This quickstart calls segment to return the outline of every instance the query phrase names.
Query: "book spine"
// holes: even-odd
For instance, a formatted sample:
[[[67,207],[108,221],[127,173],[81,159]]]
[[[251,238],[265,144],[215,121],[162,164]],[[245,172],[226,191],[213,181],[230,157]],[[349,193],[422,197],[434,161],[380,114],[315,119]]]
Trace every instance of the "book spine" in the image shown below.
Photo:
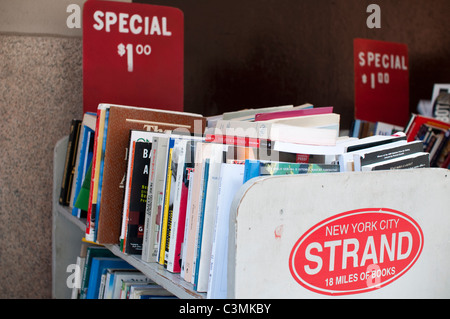
[[[70,202],[71,189],[73,176],[74,176],[74,168],[76,155],[77,143],[78,145],[79,136],[81,121],[76,119],[71,121],[69,138],[67,148],[65,162],[63,177],[61,185],[61,189],[60,193],[59,202],[61,205],[68,206]]]
[[[433,160],[430,164],[430,166],[439,167],[445,167],[443,166],[442,166],[446,158],[449,156],[450,152],[450,130],[449,130],[445,133],[445,137],[438,149]]]
[[[202,168],[203,164],[201,159],[202,153],[203,143],[197,143],[196,148],[195,157],[194,174],[192,178],[191,201],[189,209],[190,211],[188,219],[189,222],[187,226],[187,240],[185,246],[186,251],[185,256],[184,280],[190,283],[192,278],[194,268],[195,243],[197,234],[196,229],[197,222],[198,216],[198,205],[199,195],[198,193],[200,188],[202,176]]]
[[[186,206],[185,227],[184,232],[184,236],[181,249],[181,269],[180,274],[181,278],[185,279],[186,260],[187,252],[188,235],[189,231],[190,217],[191,203],[192,199],[193,179],[195,168],[193,168],[189,171],[188,180],[189,185],[188,188],[188,192]]]
[[[100,164],[100,168],[97,180],[97,197],[95,209],[94,237],[94,242],[97,242],[97,237],[99,225],[99,220],[101,205],[102,190],[103,182],[103,176],[105,161],[105,153],[107,137],[107,133],[109,116],[109,110],[106,110],[105,113],[103,128],[103,136],[101,142]]]
[[[166,251],[167,255],[166,259],[167,269],[172,272],[179,272],[180,270],[178,263],[179,255],[177,257],[176,247],[179,241],[179,225],[182,224],[180,213],[182,202],[183,178],[184,174],[185,164],[185,157],[187,142],[186,140],[179,140],[176,145],[178,148],[178,152],[176,176],[175,182],[172,186],[171,192],[174,191],[173,201],[174,199],[173,208],[172,223],[170,229],[170,240],[168,244],[166,244]]]
[[[170,196],[171,179],[172,171],[171,166],[172,164],[173,146],[174,141],[171,138],[169,145],[168,152],[167,171],[166,178],[166,182],[164,202],[164,209],[162,223],[161,227],[162,227],[160,244],[159,249],[159,258],[158,260],[159,264],[164,265],[165,256],[165,252],[167,237],[167,231],[169,216],[169,210],[171,214],[172,209],[169,209]]]
[[[419,141],[417,142],[413,142],[400,146],[392,148],[387,148],[387,149],[365,154],[360,158],[360,165],[362,166],[386,160],[400,157],[423,151],[423,143]]]
[[[209,174],[209,157],[205,161],[204,178],[202,182],[202,186],[198,217],[197,234],[196,250],[195,263],[194,280],[193,284],[196,291],[198,287],[199,273],[200,261],[203,238],[203,232],[204,218],[206,198],[208,182]]]
[[[75,187],[73,190],[73,196],[71,200],[72,214],[74,216],[78,216],[80,209],[74,207],[74,202],[75,204],[80,189],[83,182],[83,175],[85,171],[85,161],[87,154],[88,150],[89,136],[89,128],[83,125],[82,124],[80,131],[80,137],[81,141],[78,157],[75,178]]]
[[[86,240],[93,242],[94,240],[94,233],[95,215],[93,211],[95,212],[96,197],[97,195],[95,191],[96,185],[96,179],[100,159],[98,156],[100,152],[99,148],[101,144],[99,140],[103,139],[102,138],[103,132],[102,117],[104,121],[105,110],[99,108],[97,117],[95,133],[94,142],[93,156],[92,160],[91,183],[89,195],[89,201],[87,214],[86,229],[86,235],[85,233]]]
[[[233,135],[211,134],[207,134],[205,137],[205,142],[225,144],[230,145],[250,147],[259,148],[267,145],[267,140],[265,140],[258,138],[242,136]]]
[[[258,160],[247,160],[249,159],[245,160],[244,178],[243,183],[244,183],[251,179],[260,175],[260,161]]]
[[[127,240],[127,227],[129,216],[129,210],[130,212],[129,206],[131,198],[131,187],[133,180],[133,175],[135,159],[136,152],[135,154],[136,141],[132,141],[127,155],[128,164],[127,171],[125,179],[126,182],[124,198],[124,204],[122,220],[122,225],[120,239],[119,244],[120,242],[120,250],[125,253],[125,248]]]
[[[153,200],[155,196],[154,193],[155,175],[156,155],[158,144],[158,139],[156,136],[152,141],[152,153],[150,163],[150,174],[148,182],[148,187],[147,200],[145,214],[145,221],[143,243],[143,247],[141,257],[143,261],[149,262],[150,260],[152,247],[150,243],[151,233],[154,229],[154,222],[152,222],[152,214]]]
[[[155,177],[155,182],[153,186],[153,195],[151,211],[151,228],[149,238],[149,258],[155,262],[159,262],[159,255],[160,239],[161,235],[164,205],[164,200],[165,184],[167,171],[168,145],[168,138],[160,138],[158,141],[158,148],[156,152]]]
[[[418,168],[429,167],[429,153],[424,153],[414,157],[410,157],[406,156],[405,158],[400,158],[396,161],[388,161],[387,163],[381,162],[379,164],[375,165],[362,166],[362,171],[371,171],[384,170],[407,169],[414,169]]]
[[[147,200],[149,168],[149,154],[151,154],[151,150],[152,144],[147,142],[137,142],[134,153],[134,162],[130,184],[130,200],[128,206],[127,231],[125,238],[125,253],[130,254],[141,254],[142,250],[144,221],[145,219],[145,209]]]

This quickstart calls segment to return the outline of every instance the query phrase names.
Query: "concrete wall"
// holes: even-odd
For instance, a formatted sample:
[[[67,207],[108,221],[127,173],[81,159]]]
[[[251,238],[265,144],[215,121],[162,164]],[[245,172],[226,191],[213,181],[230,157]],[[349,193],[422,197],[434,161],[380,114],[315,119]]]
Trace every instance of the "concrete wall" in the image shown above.
[[[56,141],[67,134],[71,118],[82,118],[82,46],[81,29],[69,29],[66,24],[67,15],[66,8],[71,3],[82,5],[85,1],[75,0],[0,0],[0,184],[0,298],[51,298],[51,283],[52,193],[53,149]]]

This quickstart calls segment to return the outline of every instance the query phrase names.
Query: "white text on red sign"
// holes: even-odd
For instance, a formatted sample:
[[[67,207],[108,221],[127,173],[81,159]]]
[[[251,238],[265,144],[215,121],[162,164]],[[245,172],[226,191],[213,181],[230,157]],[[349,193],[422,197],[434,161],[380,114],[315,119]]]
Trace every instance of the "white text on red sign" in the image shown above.
[[[94,12],[93,17],[96,23],[92,26],[95,30],[109,32],[115,29],[120,33],[131,33],[137,35],[141,34],[148,35],[168,36],[172,36],[172,32],[168,30],[166,17],[159,17],[155,16],[151,17],[146,16],[144,17],[138,14],[131,15],[127,13],[120,13],[116,14],[115,12],[97,10]]]

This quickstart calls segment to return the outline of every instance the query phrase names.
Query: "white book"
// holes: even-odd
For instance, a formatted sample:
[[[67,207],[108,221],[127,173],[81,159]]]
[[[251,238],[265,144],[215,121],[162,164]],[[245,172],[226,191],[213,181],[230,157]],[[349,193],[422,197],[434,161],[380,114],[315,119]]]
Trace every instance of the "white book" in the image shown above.
[[[224,153],[228,147],[227,145],[219,144],[212,144],[207,184],[207,188],[204,200],[203,223],[201,242],[200,256],[198,258],[197,291],[202,292],[206,292],[208,287],[208,282],[210,266],[213,239],[217,202],[221,166],[224,157]]]
[[[154,166],[155,172],[154,178],[149,179],[148,195],[147,202],[145,224],[142,257],[143,261],[148,262],[156,262],[159,256],[158,251],[161,220],[164,201],[166,172],[167,166],[167,151],[169,136],[165,136],[157,137],[157,146]]]
[[[141,282],[145,282],[148,280],[147,276],[140,272],[136,271],[124,271],[122,272],[116,272],[113,278],[112,289],[112,294],[111,299],[121,299],[122,285],[123,282],[132,280],[138,283]]]
[[[218,120],[213,134],[220,135],[237,136],[253,138],[266,139],[273,141],[281,141],[291,143],[314,145],[335,145],[339,134],[339,124],[340,118],[339,114],[333,113],[322,114],[285,118],[275,119],[258,122],[252,122],[232,120]]]
[[[171,196],[173,193],[173,206],[172,213],[171,226],[167,228],[171,230],[169,235],[170,241],[165,245],[170,247],[166,251],[166,255],[165,259],[167,264],[167,270],[172,272],[174,271],[175,253],[175,245],[177,241],[178,231],[177,233],[179,219],[180,209],[180,202],[183,179],[183,175],[185,159],[187,140],[183,139],[180,139],[175,141],[172,158],[172,170],[174,177],[174,183],[171,184]]]
[[[193,282],[193,278],[195,266],[194,261],[195,263],[196,244],[198,231],[197,232],[198,220],[198,207],[201,194],[201,184],[203,181],[203,170],[206,156],[208,155],[208,151],[211,144],[199,142],[196,145],[194,172],[192,183],[192,191],[190,207],[189,222],[187,226],[187,239],[185,242],[184,249],[186,250],[185,257],[184,279],[188,282]]]
[[[223,163],[221,166],[216,212],[216,220],[214,232],[209,279],[208,285],[207,298],[219,299],[223,299],[227,297],[227,276],[228,254],[228,243],[230,210],[233,199],[236,193],[242,184],[244,176],[245,165],[239,164],[231,164]]]

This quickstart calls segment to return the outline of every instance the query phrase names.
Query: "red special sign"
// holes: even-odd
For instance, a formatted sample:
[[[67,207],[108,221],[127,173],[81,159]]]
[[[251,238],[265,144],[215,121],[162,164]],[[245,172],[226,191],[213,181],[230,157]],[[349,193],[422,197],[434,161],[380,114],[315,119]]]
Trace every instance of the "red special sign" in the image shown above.
[[[364,39],[354,39],[354,46],[355,95],[355,118],[366,121],[377,122],[379,121],[395,125],[402,126],[406,125],[410,115],[409,106],[409,83],[408,50],[406,44]]]
[[[345,295],[362,293],[378,289],[391,283],[403,275],[414,265],[421,253],[424,240],[421,228],[410,216],[395,210],[384,208],[371,208],[350,211],[330,217],[309,229],[295,244],[290,254],[289,265],[291,274],[298,283],[309,290],[326,295]]]
[[[183,111],[184,59],[184,20],[182,11],[172,7],[143,4],[106,1],[86,1],[83,8],[83,112],[97,112],[98,103],[109,103],[179,111]]]

